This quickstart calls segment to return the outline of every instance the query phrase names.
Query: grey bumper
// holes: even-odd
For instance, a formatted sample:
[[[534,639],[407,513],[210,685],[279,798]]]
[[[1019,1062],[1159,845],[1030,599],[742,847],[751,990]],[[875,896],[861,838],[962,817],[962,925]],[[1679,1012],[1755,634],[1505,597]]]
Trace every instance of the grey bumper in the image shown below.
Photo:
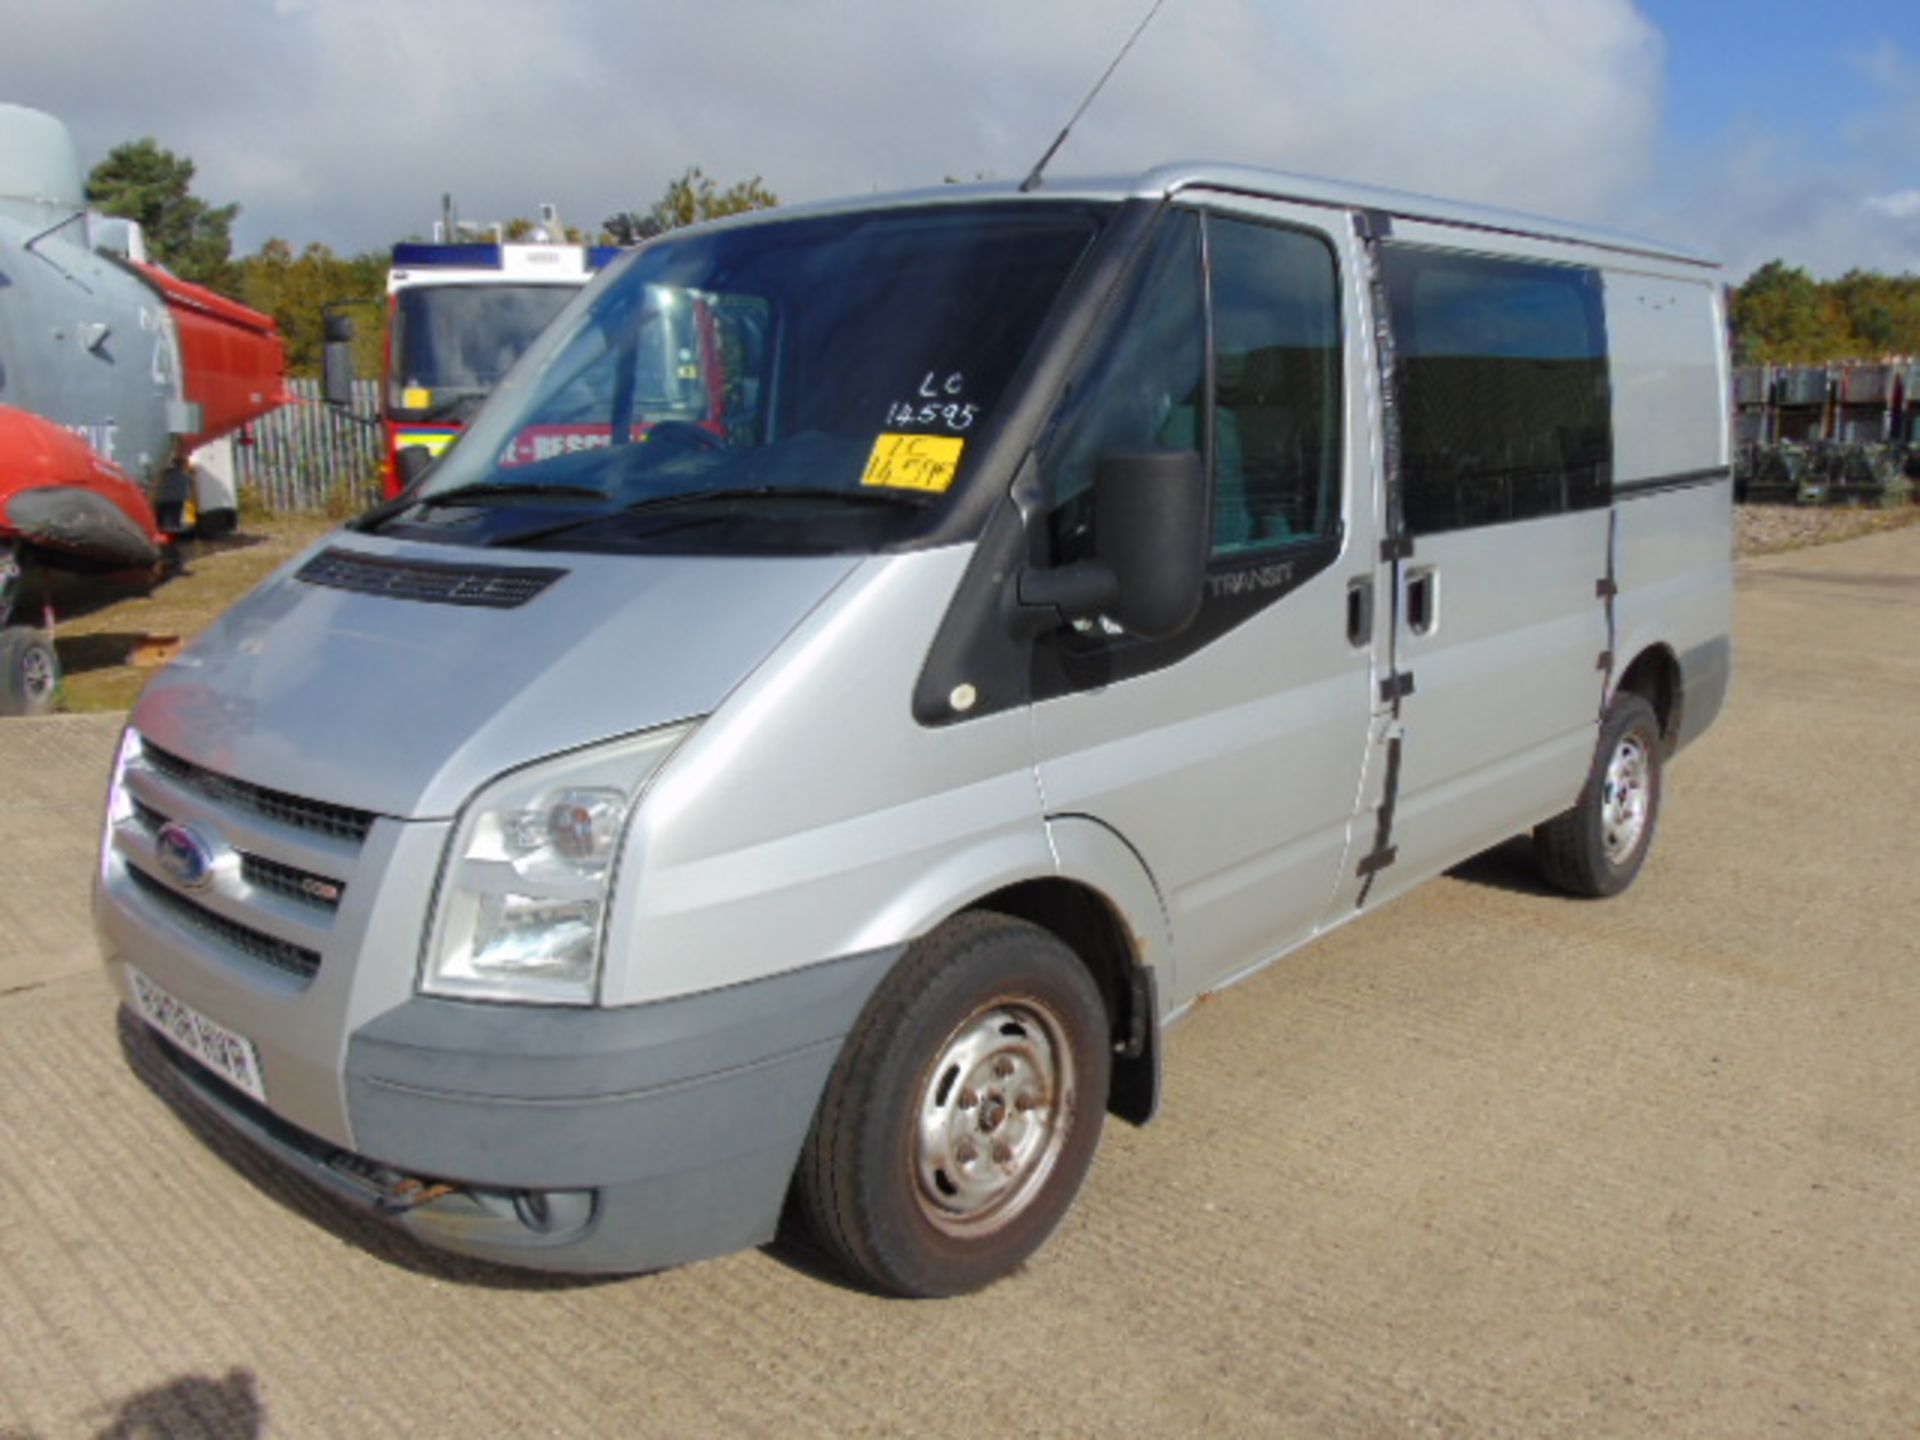
[[[238,1133],[351,1204],[380,1213],[431,1245],[501,1263],[569,1272],[630,1272],[662,1268],[761,1244],[772,1237],[801,1144],[843,1037],[900,951],[888,949],[685,999],[614,1010],[553,1010],[415,998],[352,1034],[347,1050],[346,1097],[357,1151],[349,1152],[286,1124],[175,1052],[167,1057],[193,1090]]]

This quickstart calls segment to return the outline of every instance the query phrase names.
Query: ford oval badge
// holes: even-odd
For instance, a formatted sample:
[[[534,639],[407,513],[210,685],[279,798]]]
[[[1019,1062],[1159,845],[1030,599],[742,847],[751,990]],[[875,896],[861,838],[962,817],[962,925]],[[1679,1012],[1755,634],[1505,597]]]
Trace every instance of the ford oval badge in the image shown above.
[[[169,822],[159,830],[156,841],[156,856],[160,867],[172,881],[184,889],[199,890],[209,885],[213,879],[214,854],[210,846],[192,828],[176,822]]]

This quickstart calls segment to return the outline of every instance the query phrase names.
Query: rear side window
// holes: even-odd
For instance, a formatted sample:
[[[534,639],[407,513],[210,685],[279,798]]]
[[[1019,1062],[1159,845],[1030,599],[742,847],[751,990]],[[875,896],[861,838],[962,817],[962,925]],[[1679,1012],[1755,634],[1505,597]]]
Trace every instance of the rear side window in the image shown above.
[[[1382,258],[1397,355],[1396,381],[1401,414],[1403,505],[1408,529],[1416,535],[1530,519],[1610,504],[1612,444],[1606,340],[1600,276],[1591,269],[1388,246]]]

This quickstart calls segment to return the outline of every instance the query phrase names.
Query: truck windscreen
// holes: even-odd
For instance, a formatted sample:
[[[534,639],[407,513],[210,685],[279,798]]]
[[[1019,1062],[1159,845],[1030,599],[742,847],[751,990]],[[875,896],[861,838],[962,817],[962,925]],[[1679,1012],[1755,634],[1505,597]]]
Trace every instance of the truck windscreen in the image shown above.
[[[393,416],[406,419],[445,418],[447,406],[486,395],[537,336],[578,292],[575,286],[552,284],[488,284],[419,285],[397,291],[394,304],[387,404]]]

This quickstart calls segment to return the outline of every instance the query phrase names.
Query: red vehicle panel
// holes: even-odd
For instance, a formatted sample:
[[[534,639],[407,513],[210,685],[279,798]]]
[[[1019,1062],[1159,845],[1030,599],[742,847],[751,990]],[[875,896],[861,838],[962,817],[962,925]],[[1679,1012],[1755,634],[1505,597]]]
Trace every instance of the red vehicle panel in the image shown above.
[[[283,344],[273,318],[182,279],[154,265],[128,262],[165,300],[174,319],[179,340],[186,398],[201,407],[200,429],[184,439],[191,448],[228,433],[288,401]]]

